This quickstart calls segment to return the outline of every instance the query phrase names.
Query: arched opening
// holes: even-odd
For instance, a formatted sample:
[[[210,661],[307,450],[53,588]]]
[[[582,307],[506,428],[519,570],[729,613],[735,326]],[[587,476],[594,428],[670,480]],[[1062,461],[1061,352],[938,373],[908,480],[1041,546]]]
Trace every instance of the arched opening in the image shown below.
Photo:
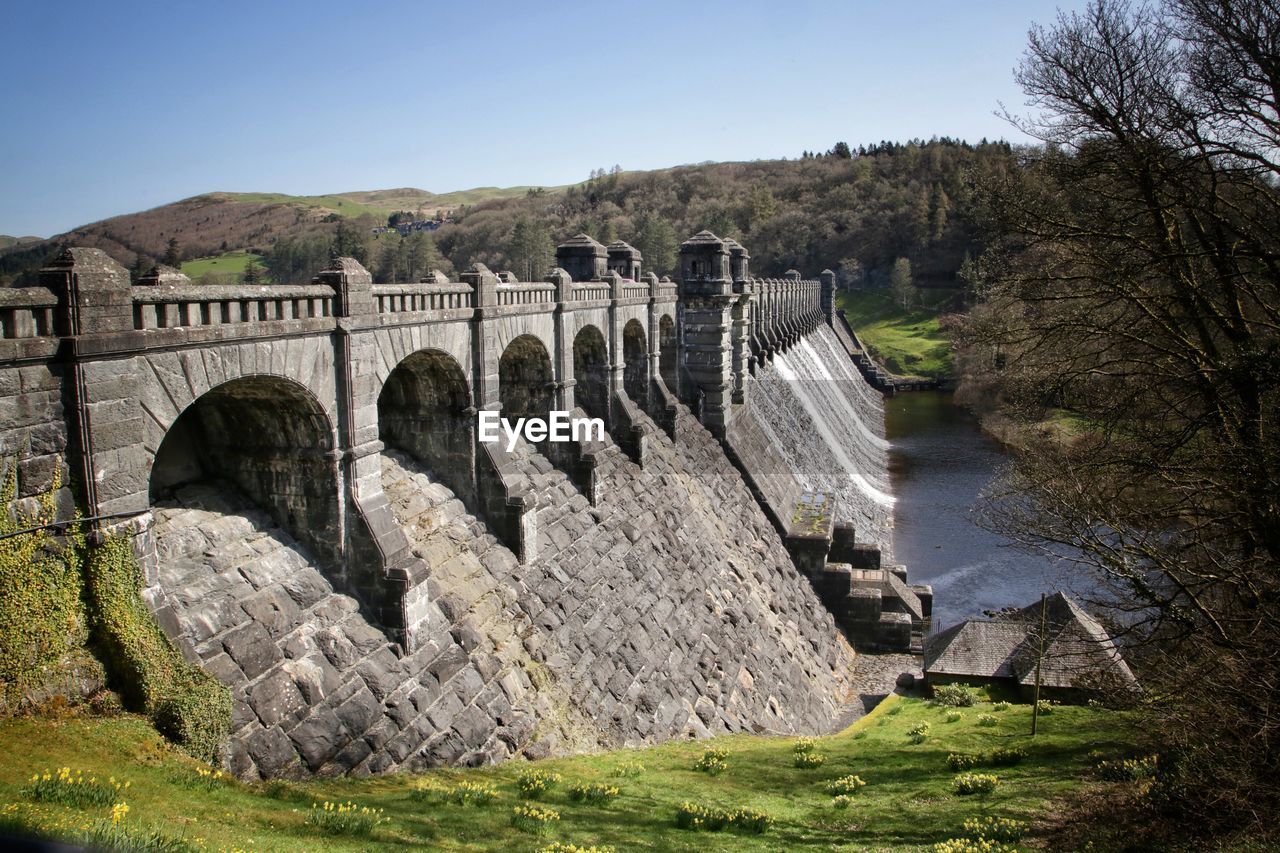
[[[674,322],[670,315],[663,315],[659,322],[659,334],[660,356],[659,366],[662,379],[672,393],[679,394],[678,355],[678,341]]]
[[[182,412],[167,432],[154,458],[149,485],[151,503],[182,498],[183,487],[202,482],[234,484],[281,526],[333,567],[339,565],[342,536],[331,422],[311,393],[291,381],[267,375],[233,380],[208,391]]]
[[[633,319],[626,324],[623,329],[624,389],[628,397],[638,405],[647,407],[649,378],[649,366],[647,340],[644,328],[640,322]]]
[[[590,416],[600,418],[608,422],[609,362],[606,342],[602,332],[594,326],[588,325],[579,331],[573,342],[573,364],[575,383],[575,400]]]
[[[471,393],[466,374],[452,356],[436,350],[423,350],[408,356],[393,370],[383,387],[378,400],[379,435],[384,444],[404,451],[415,458],[469,507],[475,507],[474,456],[474,414],[471,408]]]
[[[531,335],[522,335],[513,340],[503,352],[499,362],[499,394],[502,405],[502,416],[514,423],[515,419],[532,417],[548,419],[554,401],[554,391],[552,363],[546,348],[539,339]]]

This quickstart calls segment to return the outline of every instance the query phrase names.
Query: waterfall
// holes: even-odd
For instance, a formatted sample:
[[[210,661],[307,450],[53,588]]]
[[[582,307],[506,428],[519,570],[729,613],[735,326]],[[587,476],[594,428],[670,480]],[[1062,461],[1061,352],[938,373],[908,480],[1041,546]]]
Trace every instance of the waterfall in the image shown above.
[[[884,410],[881,395],[864,381],[829,328],[823,325],[759,372],[752,387],[752,405],[773,446],[806,489],[833,492],[838,496],[839,520],[853,523],[860,540],[878,544],[886,557],[891,553],[893,498],[889,491],[888,446],[884,436]]]

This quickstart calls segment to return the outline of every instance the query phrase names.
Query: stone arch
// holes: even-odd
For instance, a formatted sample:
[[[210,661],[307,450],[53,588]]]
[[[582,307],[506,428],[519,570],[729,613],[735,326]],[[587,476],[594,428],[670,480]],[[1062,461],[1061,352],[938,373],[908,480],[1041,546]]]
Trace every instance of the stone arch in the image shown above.
[[[378,399],[379,438],[387,445],[402,450],[416,458],[471,508],[476,504],[474,443],[475,411],[472,405],[470,384],[463,368],[451,354],[437,349],[426,349],[409,354],[392,370],[383,386]]]
[[[502,405],[502,416],[512,420],[523,417],[549,418],[554,399],[554,376],[551,359],[547,348],[539,338],[532,335],[520,335],[510,342],[504,350],[499,361],[499,394]]]
[[[584,325],[573,340],[573,368],[575,383],[575,402],[591,416],[600,418],[608,422],[609,394],[609,356],[606,340],[599,328],[593,325]]]
[[[647,337],[644,327],[639,321],[633,319],[627,322],[623,329],[624,389],[628,397],[634,402],[642,406],[646,405],[648,400],[649,368]]]
[[[659,322],[659,368],[662,379],[672,393],[678,394],[679,386],[678,338],[674,321],[669,314],[663,314]]]
[[[313,394],[294,381],[268,374],[236,378],[216,386],[196,398],[169,426],[156,451],[149,479],[150,502],[155,503],[177,494],[182,488],[199,482],[230,481],[331,567],[341,565],[342,519],[339,503],[340,490],[334,455],[333,423]]]

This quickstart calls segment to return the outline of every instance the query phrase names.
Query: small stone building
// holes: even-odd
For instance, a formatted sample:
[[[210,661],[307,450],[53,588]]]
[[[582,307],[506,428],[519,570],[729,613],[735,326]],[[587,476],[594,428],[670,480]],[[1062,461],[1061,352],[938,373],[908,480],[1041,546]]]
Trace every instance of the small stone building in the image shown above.
[[[1037,661],[1040,657],[1041,698],[1079,703],[1116,688],[1136,689],[1137,682],[1115,643],[1102,626],[1067,595],[1057,592],[1046,598],[1045,631],[1042,644],[1040,601],[992,620],[969,620],[953,626],[926,640],[924,654],[924,678],[929,687],[952,683],[1001,686],[1016,690],[1024,698],[1030,699],[1034,692]]]

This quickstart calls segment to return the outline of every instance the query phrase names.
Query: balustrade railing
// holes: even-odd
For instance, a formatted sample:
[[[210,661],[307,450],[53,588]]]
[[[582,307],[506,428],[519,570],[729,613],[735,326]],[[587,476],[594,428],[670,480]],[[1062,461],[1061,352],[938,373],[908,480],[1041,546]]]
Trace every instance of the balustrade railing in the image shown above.
[[[56,295],[47,288],[0,288],[0,339],[22,339],[54,336],[54,314],[58,301]]]
[[[335,294],[332,288],[323,285],[269,286],[218,285],[205,286],[180,285],[176,286],[139,287],[133,289],[134,313],[134,328],[140,330],[245,324],[270,321],[320,318],[333,316]]]
[[[373,285],[373,291],[377,312],[385,314],[470,308],[474,305],[474,291],[468,284],[451,282],[442,284],[429,283]]]

